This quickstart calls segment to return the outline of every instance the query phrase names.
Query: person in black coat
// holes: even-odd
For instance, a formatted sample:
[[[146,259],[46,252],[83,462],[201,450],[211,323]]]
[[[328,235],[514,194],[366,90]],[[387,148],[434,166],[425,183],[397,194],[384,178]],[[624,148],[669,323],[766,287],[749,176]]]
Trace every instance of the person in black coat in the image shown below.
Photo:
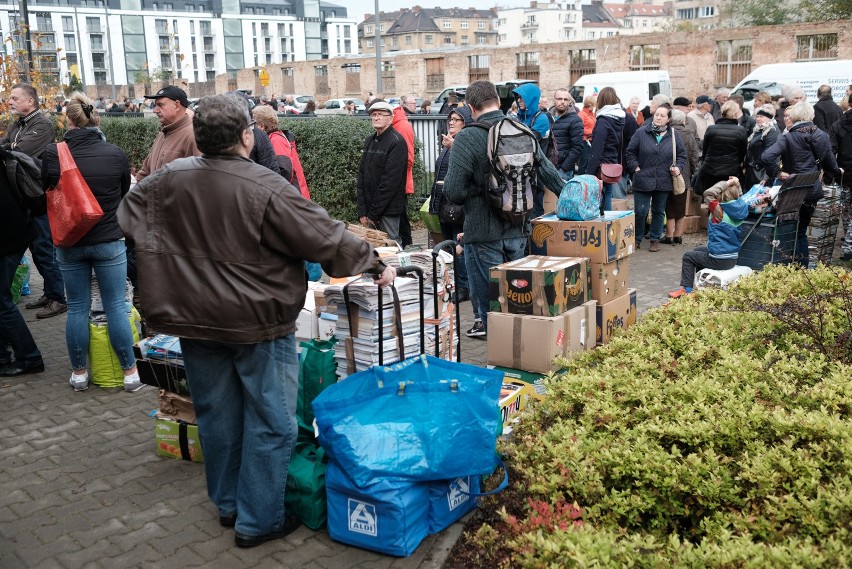
[[[846,172],[852,172],[852,110],[847,110],[832,126],[829,134],[833,152],[837,158],[838,165]],[[843,195],[845,202],[842,212],[842,221],[844,228],[844,238],[842,244],[842,260],[852,260],[852,203],[850,203],[849,174],[839,181],[844,186]],[[852,103],[852,96],[849,96],[849,103]]]
[[[794,174],[823,171],[837,179],[841,178],[843,171],[837,164],[828,135],[813,124],[814,112],[813,107],[804,101],[788,107],[784,113],[788,131],[785,135],[779,137],[775,144],[765,151],[761,158],[766,165],[768,178],[773,180],[777,176],[783,180]],[[816,204],[823,196],[822,184],[818,179],[800,207],[795,257],[795,261],[807,268],[809,258],[807,232]],[[778,167],[779,161],[782,165],[780,175]]]
[[[5,175],[0,175],[0,377],[9,377],[41,372],[45,370],[42,356],[21,313],[13,300],[11,289],[14,278],[21,259],[29,244],[36,237],[36,228],[32,213],[28,210],[19,196],[15,194]],[[4,161],[11,158],[5,150],[0,150],[0,156]]]
[[[694,179],[693,190],[700,195],[709,187],[732,176],[743,178],[743,165],[747,151],[747,132],[738,122],[742,112],[736,102],[728,101],[722,107],[722,115],[718,122],[707,129],[703,142],[702,161],[697,174]]]
[[[832,88],[828,85],[821,85],[817,92],[818,102],[814,104],[814,123],[818,128],[827,133],[834,124],[841,118],[842,112],[838,104],[833,101],[832,94]]]
[[[566,89],[558,89],[554,95],[554,105],[552,114],[554,121],[551,128],[553,137],[556,143],[558,157],[556,166],[565,179],[569,179],[574,176],[576,166],[581,154],[583,145],[583,122],[577,113],[574,100]]]
[[[633,175],[634,204],[636,221],[636,247],[640,248],[644,233],[647,215],[650,209],[652,218],[650,232],[651,243],[649,252],[659,251],[659,241],[663,235],[666,204],[668,197],[673,191],[673,176],[681,175],[686,163],[686,148],[679,134],[671,126],[671,107],[667,104],[657,107],[651,121],[646,122],[633,136],[626,151],[628,169]],[[673,144],[675,144],[676,160],[673,166]]]
[[[75,243],[56,247],[56,254],[65,284],[68,308],[66,327],[66,339],[73,372],[69,382],[76,392],[88,389],[89,379],[86,367],[89,348],[89,318],[92,301],[91,284],[94,270],[108,324],[110,342],[124,372],[124,387],[126,391],[136,391],[143,386],[138,374],[133,349],[134,342],[125,304],[127,272],[126,248],[123,233],[117,223],[116,210],[130,186],[130,168],[128,156],[119,147],[107,143],[99,127],[99,116],[90,99],[81,93],[73,93],[70,98],[66,113],[68,128],[64,138],[73,161],[103,211],[103,215],[97,223]],[[42,165],[42,184],[46,191],[53,191],[60,180],[61,170],[58,145],[52,144],[45,148]],[[61,191],[69,191],[65,186]]]
[[[777,141],[779,135],[774,118],[775,110],[771,104],[767,104],[755,109],[755,127],[748,139],[748,147],[746,164],[745,185],[746,190],[757,184],[765,184],[773,182],[766,173],[767,168],[762,159],[763,153]]]
[[[614,89],[610,87],[604,87],[598,95],[596,103],[596,120],[592,135],[592,142],[588,160],[584,173],[602,178],[601,169],[601,164],[613,164],[622,165],[625,144],[624,137],[625,117],[626,113]],[[602,211],[612,210],[612,201],[613,193],[618,186],[618,182],[604,182],[603,190]]]

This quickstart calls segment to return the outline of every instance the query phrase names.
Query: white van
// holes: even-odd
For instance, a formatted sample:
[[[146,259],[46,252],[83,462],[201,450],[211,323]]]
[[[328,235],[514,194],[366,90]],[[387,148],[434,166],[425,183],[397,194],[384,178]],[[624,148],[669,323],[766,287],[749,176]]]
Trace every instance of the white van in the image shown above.
[[[568,91],[580,108],[584,97],[597,94],[605,87],[612,87],[625,107],[629,105],[630,99],[635,96],[640,98],[640,109],[648,104],[655,94],[663,94],[672,97],[671,81],[668,71],[662,70],[638,71],[602,73],[585,75],[579,78]]]
[[[824,84],[831,86],[833,99],[838,103],[845,95],[846,87],[852,83],[852,60],[838,60],[776,64],[771,64],[760,66],[750,73],[733,89],[731,93],[742,95],[746,103],[745,107],[751,109],[753,105],[753,98],[756,93],[762,90],[767,92],[771,95],[779,94],[783,85],[797,85],[804,90],[809,103],[813,104],[817,102],[817,89]]]

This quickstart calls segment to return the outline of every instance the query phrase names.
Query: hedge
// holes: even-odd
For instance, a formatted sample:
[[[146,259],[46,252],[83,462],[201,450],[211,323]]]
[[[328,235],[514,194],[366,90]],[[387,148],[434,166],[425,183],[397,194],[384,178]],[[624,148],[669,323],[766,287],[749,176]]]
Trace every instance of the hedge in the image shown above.
[[[449,565],[453,567],[502,566],[525,567],[849,567],[852,556],[852,273],[822,268],[812,271],[773,265],[726,291],[700,292],[646,313],[639,323],[606,346],[564,363],[566,371],[549,380],[550,396],[524,415],[511,440],[502,446],[513,476],[511,489],[482,503],[482,519],[468,529]]]
[[[364,140],[372,131],[369,121],[345,116],[295,120],[282,119],[279,124],[295,133],[299,152],[313,200],[326,208],[333,218],[357,223],[355,196],[357,174]],[[128,155],[133,167],[140,168],[159,130],[157,118],[135,118],[101,117],[101,128],[110,142],[122,148]],[[414,175],[416,187],[423,187],[426,174],[418,141],[416,148]],[[418,219],[418,200],[412,198],[409,202],[409,215],[412,221]],[[56,121],[57,127],[57,139],[61,140],[64,130],[64,123],[59,117]]]

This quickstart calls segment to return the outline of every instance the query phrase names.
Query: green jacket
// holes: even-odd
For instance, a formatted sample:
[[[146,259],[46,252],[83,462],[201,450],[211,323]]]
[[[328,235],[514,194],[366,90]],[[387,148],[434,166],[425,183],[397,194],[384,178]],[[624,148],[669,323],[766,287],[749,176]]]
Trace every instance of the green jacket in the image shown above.
[[[504,220],[489,206],[485,190],[488,186],[490,173],[486,152],[487,137],[488,133],[485,129],[473,126],[464,127],[456,136],[453,143],[448,172],[444,182],[444,194],[451,202],[464,205],[465,218],[464,223],[464,243],[486,242],[528,236],[530,232],[530,224],[526,223],[522,226],[516,226]],[[558,171],[539,149],[538,157],[539,165],[538,170],[539,182],[558,195],[563,183]],[[482,115],[478,118],[478,122],[493,124],[506,116],[501,110],[495,110]]]

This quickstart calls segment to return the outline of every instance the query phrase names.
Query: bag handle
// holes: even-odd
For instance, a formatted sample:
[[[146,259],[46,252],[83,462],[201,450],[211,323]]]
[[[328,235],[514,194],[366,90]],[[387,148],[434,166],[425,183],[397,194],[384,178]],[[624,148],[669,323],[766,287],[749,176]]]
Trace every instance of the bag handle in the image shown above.
[[[78,168],[70,152],[67,142],[64,141],[56,144],[57,151],[60,165],[60,172],[62,173]]]
[[[496,458],[498,464],[497,466],[503,470],[504,474],[501,482],[498,487],[492,490],[483,492],[466,492],[463,490],[459,489],[460,493],[475,497],[487,496],[496,494],[502,491],[508,487],[509,481],[508,471],[502,459],[498,455]]]
[[[676,141],[675,132],[673,128],[673,126],[671,130],[672,142],[673,153],[672,168],[676,166]]]

